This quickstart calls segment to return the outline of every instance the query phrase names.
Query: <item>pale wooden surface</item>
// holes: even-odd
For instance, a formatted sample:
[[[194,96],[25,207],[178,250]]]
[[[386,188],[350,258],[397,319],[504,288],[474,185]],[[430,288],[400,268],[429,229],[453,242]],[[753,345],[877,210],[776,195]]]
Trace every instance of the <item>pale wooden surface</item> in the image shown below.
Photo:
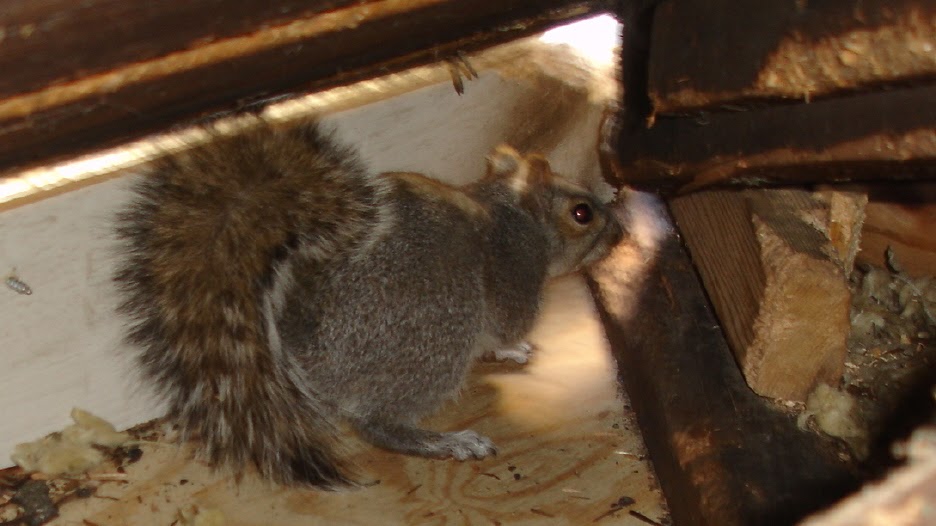
[[[489,435],[499,446],[499,456],[475,462],[440,461],[406,457],[355,444],[353,457],[364,477],[379,480],[379,484],[359,490],[331,493],[270,487],[249,475],[238,485],[189,458],[187,449],[169,445],[145,445],[142,459],[128,468],[127,482],[102,483],[95,496],[66,504],[51,525],[144,526],[173,524],[181,511],[214,509],[224,514],[224,526],[351,524],[601,524],[644,525],[648,523],[629,513],[633,510],[657,522],[666,514],[635,423],[618,388],[617,374],[586,288],[578,276],[561,280],[551,288],[543,317],[530,339],[538,348],[529,365],[480,364],[460,401],[449,406],[429,425],[440,430],[469,427]],[[607,513],[624,496],[635,502],[614,513]]]
[[[885,253],[888,248],[892,250],[897,261],[906,273],[916,277],[936,274],[936,190],[936,183],[929,182],[886,187],[893,195],[886,195],[873,199],[868,203],[866,219],[862,236],[859,260],[882,267],[886,266]]]
[[[828,237],[830,218],[829,208],[804,190],[717,190],[688,195],[672,200],[672,210],[724,329],[726,337],[750,387],[761,396],[802,402],[818,383],[838,384],[844,367],[849,322],[850,294],[841,261]]]

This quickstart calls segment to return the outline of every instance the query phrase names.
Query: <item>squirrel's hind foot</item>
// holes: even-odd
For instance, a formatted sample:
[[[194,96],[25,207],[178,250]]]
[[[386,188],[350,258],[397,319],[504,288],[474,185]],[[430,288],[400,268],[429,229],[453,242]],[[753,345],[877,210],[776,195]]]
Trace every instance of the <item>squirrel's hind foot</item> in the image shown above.
[[[482,360],[487,361],[498,361],[496,362],[512,361],[518,364],[525,364],[529,362],[533,354],[534,346],[527,341],[522,341],[516,345],[495,350],[482,356]]]
[[[393,424],[371,421],[356,423],[357,429],[366,440],[379,447],[398,452],[434,458],[453,458],[457,460],[480,459],[497,454],[496,447],[490,439],[471,430],[466,430],[455,432],[434,432],[402,424]]]
[[[490,439],[471,430],[464,430],[458,432],[442,433],[434,443],[426,445],[434,452],[427,455],[442,458],[453,458],[457,460],[480,459],[497,454],[496,447]]]

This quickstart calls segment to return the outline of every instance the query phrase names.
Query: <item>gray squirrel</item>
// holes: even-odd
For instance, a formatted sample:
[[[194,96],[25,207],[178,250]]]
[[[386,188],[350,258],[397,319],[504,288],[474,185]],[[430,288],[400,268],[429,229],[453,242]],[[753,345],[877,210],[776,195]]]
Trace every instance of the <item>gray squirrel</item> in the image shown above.
[[[124,255],[114,278],[122,294],[121,312],[129,318],[127,340],[137,348],[142,372],[168,402],[168,415],[211,465],[231,467],[238,473],[252,464],[264,477],[280,483],[331,488],[355,483],[341,451],[339,424],[347,423],[366,441],[392,451],[438,458],[482,458],[497,452],[491,440],[472,431],[436,432],[417,427],[420,420],[457,395],[473,362],[482,354],[520,345],[536,319],[546,279],[578,270],[602,257],[623,237],[623,229],[610,210],[585,188],[555,175],[544,158],[502,146],[490,155],[488,173],[480,181],[457,188],[415,173],[368,174],[351,149],[339,144],[312,119],[298,124],[276,124],[254,115],[240,134],[224,134],[208,125],[213,141],[154,161],[134,189],[134,198],[116,220]]]

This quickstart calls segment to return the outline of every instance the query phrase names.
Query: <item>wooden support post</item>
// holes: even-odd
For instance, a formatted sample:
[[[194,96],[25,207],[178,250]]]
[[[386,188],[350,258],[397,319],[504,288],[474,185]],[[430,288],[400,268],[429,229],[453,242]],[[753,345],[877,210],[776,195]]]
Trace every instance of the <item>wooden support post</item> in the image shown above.
[[[619,248],[593,276],[593,288],[625,389],[630,397],[676,525],[708,526],[789,525],[811,511],[832,503],[854,486],[854,480],[827,439],[797,428],[793,416],[778,409],[776,405],[754,394],[745,384],[713,316],[689,259],[675,234],[664,239],[657,258],[646,272],[633,272],[628,266],[645,259]]]
[[[672,210],[723,327],[728,341],[749,385],[759,395],[803,402],[817,383],[838,384],[843,371],[849,327],[850,293],[843,264],[851,265],[857,246],[856,232],[860,231],[861,204],[849,207],[842,196],[827,200],[835,206],[828,205],[809,192],[798,190],[703,191],[671,201]],[[834,209],[836,220],[829,219]]]

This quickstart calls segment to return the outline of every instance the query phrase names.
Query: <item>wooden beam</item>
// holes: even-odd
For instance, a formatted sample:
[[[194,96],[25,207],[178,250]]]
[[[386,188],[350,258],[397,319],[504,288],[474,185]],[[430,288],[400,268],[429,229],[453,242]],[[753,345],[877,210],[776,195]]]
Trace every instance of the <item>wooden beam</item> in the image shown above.
[[[355,3],[350,0],[277,0],[266,2],[247,0],[190,0],[186,2],[150,2],[115,0],[44,0],[40,2],[7,1],[0,2],[0,20],[4,29],[3,45],[0,49],[0,70],[6,72],[0,80],[0,98],[38,91],[49,86],[66,83],[138,62],[147,61],[186,49],[256,31],[264,27],[276,27],[292,21],[346,8]]]
[[[747,387],[722,336],[688,257],[675,234],[664,238],[657,257],[645,274],[630,272],[627,267],[635,260],[632,251],[618,249],[593,277],[593,287],[622,380],[634,408],[676,525],[706,526],[789,525],[809,513],[838,499],[856,484],[829,441],[797,428],[793,417],[758,396]]]
[[[660,114],[683,113],[691,109],[713,109],[730,104],[746,104],[756,100],[781,100],[808,101],[890,83],[903,83],[936,75],[936,53],[931,49],[936,38],[936,5],[926,0],[827,0],[820,2],[793,0],[760,0],[756,9],[739,9],[736,0],[667,0],[656,10],[648,88],[656,110]]]
[[[750,387],[761,396],[803,402],[818,383],[838,386],[843,371],[850,325],[851,296],[844,266],[853,261],[860,224],[854,225],[861,212],[845,214],[836,207],[836,217],[832,218],[831,207],[821,202],[809,192],[798,190],[703,191],[674,199],[671,208],[725,332],[728,341]],[[839,247],[830,240],[830,225],[834,225]]]
[[[713,185],[740,184],[831,182],[869,180],[936,179],[936,104],[936,85],[891,90],[793,105],[776,105],[741,111],[724,111],[683,117],[657,118],[651,127],[621,134],[617,143],[621,163],[616,176],[621,183],[673,191],[688,191]]]
[[[866,187],[869,194],[866,220],[863,229],[858,260],[863,263],[868,263],[883,267],[887,266],[885,254],[890,249],[901,268],[910,275],[917,277],[936,274],[936,236],[932,235],[936,223],[936,183],[917,183],[905,185],[873,185]]]
[[[116,0],[19,2],[8,0],[0,1],[0,67],[5,72],[0,82],[0,171],[36,164],[133,139],[217,111],[237,109],[254,102],[301,91],[322,89],[439,60],[545,29],[552,25],[608,9],[607,2],[584,0],[373,0],[362,2],[339,0],[298,1],[210,0],[153,2]]]

